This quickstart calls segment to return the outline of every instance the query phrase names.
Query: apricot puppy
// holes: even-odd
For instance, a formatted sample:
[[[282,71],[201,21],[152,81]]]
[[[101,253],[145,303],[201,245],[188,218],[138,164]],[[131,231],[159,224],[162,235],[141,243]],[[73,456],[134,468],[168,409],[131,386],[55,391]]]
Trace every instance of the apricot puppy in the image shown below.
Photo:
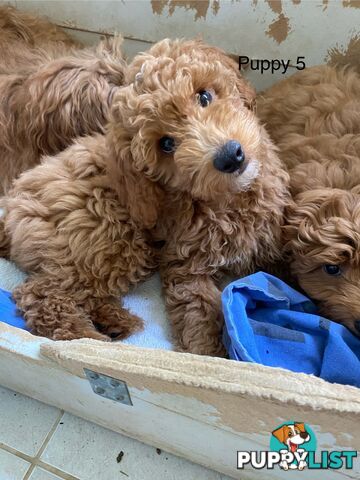
[[[0,172],[0,195],[6,192],[11,185],[12,180],[22,172],[38,164],[42,155],[58,153],[72,143],[77,136],[98,132],[102,132],[108,120],[108,113],[114,91],[123,83],[125,65],[120,48],[121,42],[119,38],[101,41],[96,48],[84,48],[69,37],[56,26],[45,20],[16,10],[10,7],[0,7]]]
[[[290,256],[292,273],[306,293],[319,303],[321,314],[345,325],[356,334],[360,336],[360,75],[348,68],[338,69],[325,65],[304,70],[274,86],[258,99],[258,112],[280,150],[280,156],[289,169],[293,203],[287,211],[285,233],[286,249]]]
[[[166,241],[161,257],[161,270],[168,313],[179,349],[197,354],[224,355],[221,337],[223,322],[219,283],[225,271],[242,276],[259,268],[266,269],[279,258],[284,207],[288,200],[287,187],[288,177],[282,168],[274,147],[265,130],[259,123],[254,112],[255,92],[239,74],[238,66],[221,51],[194,41],[185,42],[164,40],[156,45],[147,53],[136,58],[130,66],[126,80],[130,85],[119,92],[114,110],[122,140],[118,145],[128,145],[127,154],[122,157],[114,155],[109,159],[113,166],[113,178],[120,181],[119,172],[126,176],[130,174],[160,186],[165,196],[163,202],[164,208],[153,234]],[[146,207],[147,214],[155,215],[156,197],[148,197]],[[129,198],[128,205],[130,210],[134,198]],[[119,192],[125,202],[125,193]]]

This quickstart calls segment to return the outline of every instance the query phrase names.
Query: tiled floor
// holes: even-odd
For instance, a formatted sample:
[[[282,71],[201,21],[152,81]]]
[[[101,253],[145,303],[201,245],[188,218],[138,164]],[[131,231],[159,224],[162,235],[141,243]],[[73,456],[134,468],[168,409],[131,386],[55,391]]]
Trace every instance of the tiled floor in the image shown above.
[[[0,387],[0,480],[152,480],[228,480],[226,477],[136,441],[123,436],[4,388]]]

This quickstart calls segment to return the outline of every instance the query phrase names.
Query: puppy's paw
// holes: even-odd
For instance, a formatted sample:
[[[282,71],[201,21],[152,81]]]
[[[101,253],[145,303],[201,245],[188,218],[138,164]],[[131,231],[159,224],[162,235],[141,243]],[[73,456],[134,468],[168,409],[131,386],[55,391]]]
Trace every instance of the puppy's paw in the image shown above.
[[[143,326],[143,320],[117,304],[108,303],[101,306],[96,310],[95,314],[94,323],[99,332],[108,336],[112,340],[121,340],[126,338],[136,332],[142,330]]]
[[[85,330],[75,332],[71,331],[67,331],[60,329],[55,330],[52,336],[52,340],[72,340],[84,338],[89,338],[97,340],[109,342],[110,340],[108,336],[98,332],[95,328],[93,329],[90,328]]]
[[[124,339],[137,332],[143,330],[144,323],[142,319],[135,315],[128,313],[127,318],[127,322],[123,322],[113,325],[108,326],[105,330],[101,330],[109,336],[111,340],[115,341]]]

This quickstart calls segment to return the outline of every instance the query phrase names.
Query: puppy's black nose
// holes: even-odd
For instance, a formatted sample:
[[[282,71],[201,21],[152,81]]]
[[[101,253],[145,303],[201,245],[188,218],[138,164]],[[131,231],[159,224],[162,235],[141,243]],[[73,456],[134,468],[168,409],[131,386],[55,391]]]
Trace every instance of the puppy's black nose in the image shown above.
[[[232,140],[229,141],[220,148],[216,154],[214,161],[214,167],[218,170],[225,173],[232,173],[240,169],[243,165],[245,160],[245,156],[243,150],[241,146],[237,141]]]
[[[305,430],[305,432],[300,432],[300,437],[305,440],[308,436],[308,434]]]
[[[358,320],[354,322],[355,329],[358,335],[360,336],[360,320]]]

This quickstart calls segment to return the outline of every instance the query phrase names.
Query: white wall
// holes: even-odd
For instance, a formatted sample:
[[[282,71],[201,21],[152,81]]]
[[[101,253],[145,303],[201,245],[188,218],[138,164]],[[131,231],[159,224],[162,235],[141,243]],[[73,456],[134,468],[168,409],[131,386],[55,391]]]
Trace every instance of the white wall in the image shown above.
[[[121,32],[126,38],[125,48],[130,55],[146,48],[148,44],[166,37],[193,37],[199,34],[209,43],[222,47],[229,53],[248,56],[257,59],[283,59],[295,64],[298,56],[305,56],[306,66],[327,62],[336,57],[336,50],[345,53],[350,61],[360,63],[360,0],[202,0],[198,1],[184,0],[58,0],[17,0],[3,3],[10,3],[22,9],[45,15],[58,24],[76,32],[79,37],[88,42],[96,41],[97,37],[93,32],[102,33]],[[260,75],[257,71],[247,73],[257,88],[262,88],[283,77],[281,73]],[[294,65],[289,71],[296,71]]]

